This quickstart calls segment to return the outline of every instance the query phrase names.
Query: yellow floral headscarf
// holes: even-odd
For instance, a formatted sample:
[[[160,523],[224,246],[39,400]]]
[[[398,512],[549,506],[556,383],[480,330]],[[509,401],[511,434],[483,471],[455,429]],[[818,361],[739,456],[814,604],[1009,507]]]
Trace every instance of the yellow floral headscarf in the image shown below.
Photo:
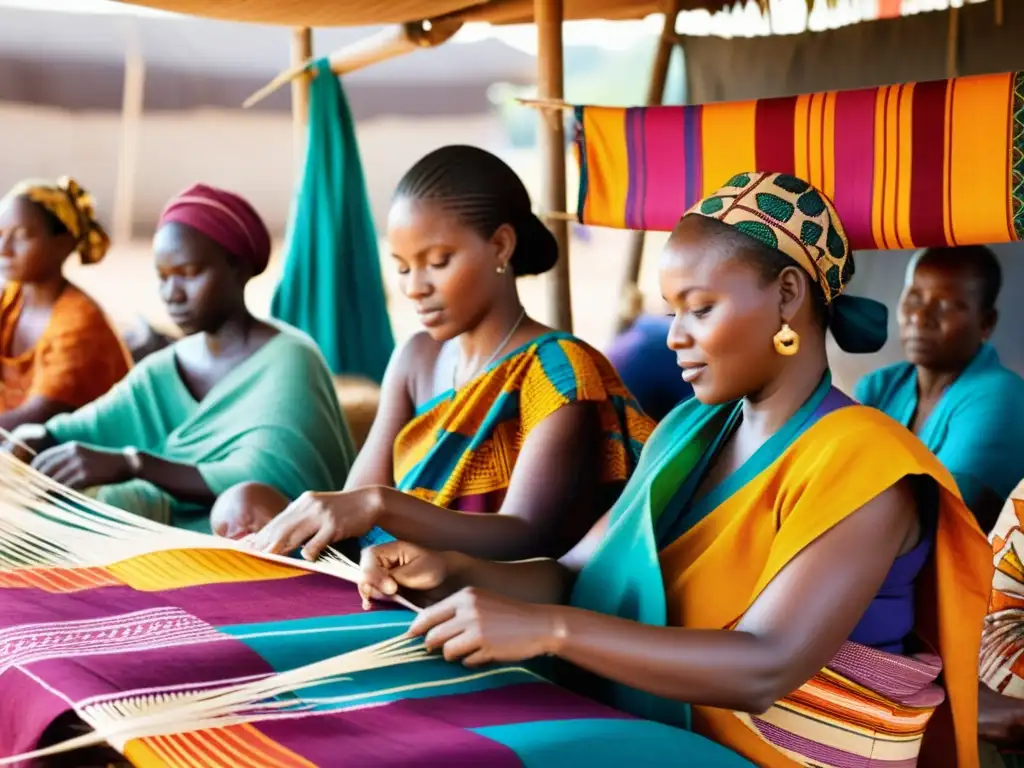
[[[732,177],[724,186],[695,205],[686,215],[697,215],[721,221],[764,245],[788,256],[806,271],[821,288],[831,313],[830,327],[840,348],[853,353],[877,352],[886,342],[888,313],[885,305],[867,298],[842,295],[854,273],[854,264],[847,236],[835,207],[825,194],[803,180],[781,173],[745,172]]]
[[[69,177],[62,177],[54,183],[36,180],[25,180],[15,185],[5,198],[23,197],[44,208],[59,220],[77,242],[76,250],[83,264],[93,264],[102,260],[108,251],[110,243],[108,235],[96,219],[93,198],[75,181]]]

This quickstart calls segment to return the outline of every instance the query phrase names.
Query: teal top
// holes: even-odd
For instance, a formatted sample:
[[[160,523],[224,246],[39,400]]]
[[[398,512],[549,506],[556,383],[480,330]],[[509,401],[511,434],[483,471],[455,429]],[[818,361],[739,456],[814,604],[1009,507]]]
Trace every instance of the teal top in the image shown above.
[[[49,434],[60,443],[72,441],[107,449],[122,449],[130,446],[167,460],[196,466],[215,496],[238,483],[249,481],[270,485],[292,500],[307,490],[341,490],[356,452],[323,358],[308,336],[282,325],[279,333],[218,383],[200,402],[191,395],[179,373],[174,345],[148,356],[106,395],[75,412],[57,416],[45,424]],[[157,521],[209,532],[209,509],[181,501],[149,483],[137,480],[96,490],[99,500]]]
[[[967,505],[973,508],[986,488],[1001,499],[1006,499],[1024,475],[1024,379],[1002,365],[995,348],[985,343],[968,366],[945,392],[924,425],[919,437],[953,475]],[[877,408],[910,429],[918,406],[917,372],[913,364],[902,362],[878,370],[862,378],[855,388],[854,397],[862,403]]]

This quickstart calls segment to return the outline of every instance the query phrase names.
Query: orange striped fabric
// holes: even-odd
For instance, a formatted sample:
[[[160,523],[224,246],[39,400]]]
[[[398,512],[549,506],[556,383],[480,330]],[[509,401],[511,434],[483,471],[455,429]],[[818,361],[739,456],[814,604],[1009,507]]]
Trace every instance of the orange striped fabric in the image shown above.
[[[581,165],[578,211],[581,223],[608,227],[670,231],[684,213],[725,179],[750,170],[796,176],[824,191],[835,203],[854,249],[901,249],[932,246],[997,243],[1018,240],[1024,232],[1024,74],[1010,73],[743,102],[689,106],[634,108],[576,107],[577,156]]]

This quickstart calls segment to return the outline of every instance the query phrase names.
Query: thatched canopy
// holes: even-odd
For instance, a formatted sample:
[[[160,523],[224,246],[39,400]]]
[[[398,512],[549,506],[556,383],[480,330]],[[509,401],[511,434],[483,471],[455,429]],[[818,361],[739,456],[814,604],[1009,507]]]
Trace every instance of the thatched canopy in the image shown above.
[[[454,17],[466,21],[498,23],[519,23],[533,21],[533,0],[187,0],[120,0],[132,4],[192,15],[231,20],[298,26],[354,26],[409,22],[446,17]],[[594,19],[634,19],[665,11],[669,4],[668,0],[565,0],[565,18],[569,20]],[[735,4],[735,0],[682,0],[681,9],[688,10],[704,8],[715,11]]]

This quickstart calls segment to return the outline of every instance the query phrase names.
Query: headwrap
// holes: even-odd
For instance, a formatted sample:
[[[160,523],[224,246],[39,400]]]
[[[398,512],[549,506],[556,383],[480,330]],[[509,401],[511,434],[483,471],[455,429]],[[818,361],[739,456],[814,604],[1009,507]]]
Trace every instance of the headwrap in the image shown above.
[[[110,243],[108,235],[95,218],[94,199],[75,180],[65,176],[54,182],[35,180],[25,180],[15,185],[4,199],[23,197],[42,207],[59,220],[76,241],[76,250],[83,264],[93,264],[102,260],[108,251]]]
[[[735,175],[723,187],[694,206],[686,215],[698,215],[721,221],[768,247],[784,253],[805,270],[821,288],[830,311],[830,328],[839,347],[850,353],[870,353],[880,350],[887,338],[888,311],[885,305],[871,299],[842,294],[855,272],[848,239],[834,205],[825,195],[808,183],[788,175],[776,173],[750,172]]]
[[[202,184],[196,184],[182,192],[168,203],[160,217],[158,227],[171,222],[177,222],[192,227],[216,242],[230,254],[248,263],[253,268],[253,276],[262,273],[268,265],[271,252],[271,239],[264,221],[252,206],[246,200],[231,192]]]

